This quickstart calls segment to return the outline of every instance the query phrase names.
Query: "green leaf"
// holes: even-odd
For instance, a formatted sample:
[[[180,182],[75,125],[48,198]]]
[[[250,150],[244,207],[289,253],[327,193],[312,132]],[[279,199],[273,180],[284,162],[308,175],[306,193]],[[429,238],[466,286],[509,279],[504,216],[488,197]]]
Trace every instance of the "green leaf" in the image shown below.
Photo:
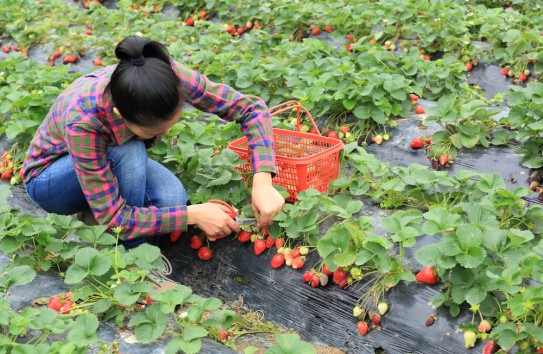
[[[344,252],[336,254],[333,259],[335,264],[340,267],[345,267],[351,265],[355,262],[356,256],[356,250],[354,246],[349,246],[347,250]]]
[[[0,184],[0,212],[10,210],[11,208],[7,200],[11,194],[11,192],[10,188],[8,184]]]
[[[6,280],[6,286],[14,286],[27,284],[31,282],[35,277],[36,273],[33,269],[26,265],[18,266],[12,269],[11,268],[5,276]]]
[[[90,313],[79,315],[76,319],[71,331],[68,333],[67,338],[70,342],[73,342],[76,346],[81,347],[85,347],[97,342],[98,340],[96,333],[99,323],[96,315]]]
[[[276,337],[278,344],[266,350],[265,354],[315,354],[316,352],[315,348],[308,343],[301,340],[298,334],[278,334]]]
[[[455,257],[459,264],[466,268],[475,268],[481,264],[486,256],[486,250],[483,249],[477,246],[468,246],[468,249],[463,250],[461,254],[457,254]]]
[[[207,336],[208,332],[205,328],[198,326],[188,326],[190,327],[185,327],[183,330],[183,340],[187,341],[191,341],[197,338],[201,338]]]
[[[145,312],[134,315],[127,325],[130,327],[135,327],[135,333],[139,342],[144,344],[153,342],[165,331],[168,320],[168,315],[161,313],[157,305],[150,305]]]

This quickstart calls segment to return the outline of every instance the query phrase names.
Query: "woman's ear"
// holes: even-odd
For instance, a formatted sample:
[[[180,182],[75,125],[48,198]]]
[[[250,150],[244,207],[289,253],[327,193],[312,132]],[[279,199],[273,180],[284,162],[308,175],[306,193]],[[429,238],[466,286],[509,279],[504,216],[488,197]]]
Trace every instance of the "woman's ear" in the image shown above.
[[[113,113],[118,116],[118,117],[123,118],[119,111],[115,106],[113,109]]]

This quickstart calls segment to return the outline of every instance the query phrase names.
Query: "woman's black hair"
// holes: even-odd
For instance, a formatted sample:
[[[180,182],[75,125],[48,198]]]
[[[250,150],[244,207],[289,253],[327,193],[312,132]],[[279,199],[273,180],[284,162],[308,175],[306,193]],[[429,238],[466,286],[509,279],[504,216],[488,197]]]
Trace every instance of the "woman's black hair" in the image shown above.
[[[172,68],[169,54],[167,50],[161,43],[145,38],[130,36],[124,39],[116,46],[115,53],[120,62],[112,74],[109,89],[112,96],[113,103],[124,119],[141,126],[152,127],[164,121],[172,119],[173,114],[182,106],[184,100],[181,93],[180,79]]]

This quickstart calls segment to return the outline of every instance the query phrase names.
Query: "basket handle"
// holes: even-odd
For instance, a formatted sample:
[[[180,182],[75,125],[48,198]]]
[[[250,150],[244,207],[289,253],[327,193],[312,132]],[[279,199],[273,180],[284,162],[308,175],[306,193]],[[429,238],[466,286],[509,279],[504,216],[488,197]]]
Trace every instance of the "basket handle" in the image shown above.
[[[287,111],[292,111],[293,109],[297,109],[296,120],[297,118],[296,131],[301,131],[301,125],[300,121],[301,111],[302,110],[307,114],[313,126],[317,132],[317,135],[322,136],[312,116],[309,111],[296,100],[291,100],[269,108],[270,115],[273,117]]]

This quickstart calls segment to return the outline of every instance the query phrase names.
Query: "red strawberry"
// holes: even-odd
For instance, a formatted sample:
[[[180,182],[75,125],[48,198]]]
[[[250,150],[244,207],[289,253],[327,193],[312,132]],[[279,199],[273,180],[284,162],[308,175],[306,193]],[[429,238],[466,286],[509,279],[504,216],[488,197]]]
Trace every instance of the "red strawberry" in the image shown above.
[[[534,58],[530,59],[529,58],[529,62],[532,64],[535,64],[536,60],[537,59],[532,59]]]
[[[269,236],[266,239],[265,244],[266,242],[266,248],[271,248],[275,243],[275,239],[273,237]]]
[[[353,48],[353,44],[352,43],[348,43],[350,44],[347,44],[347,50],[348,52],[352,52]]]
[[[103,65],[102,60],[102,59],[98,57],[99,58],[95,58],[92,63],[93,63],[94,66],[101,66]]]
[[[418,136],[420,137],[416,137],[411,141],[410,146],[412,149],[416,150],[421,148],[424,147],[424,142],[422,138],[422,137]]]
[[[418,101],[419,98],[420,97],[415,94],[410,94],[410,99],[413,103],[414,102]]]
[[[195,250],[200,249],[203,245],[202,238],[196,235],[194,236],[192,236],[191,239],[190,247]]]
[[[331,26],[325,26],[324,31],[328,33],[331,33],[333,30]]]
[[[266,250],[266,243],[264,240],[260,239],[256,239],[254,242],[254,251],[256,255],[260,255],[262,253]]]
[[[348,126],[342,126],[341,128],[340,126],[340,131],[344,133],[345,134],[349,132],[350,132],[350,127]]]
[[[241,242],[243,243],[248,242],[251,240],[251,233],[248,231],[242,230],[238,235],[237,239]]]
[[[371,315],[371,320],[375,326],[379,325],[381,320],[381,316],[379,314],[375,313]]]
[[[467,62],[466,64],[465,62],[465,66],[468,72],[472,71],[473,67],[473,64],[471,62]]]
[[[304,273],[302,278],[303,280],[303,282],[308,283],[312,280],[314,273],[312,270],[309,270]]]
[[[92,30],[90,29],[86,29],[86,33],[85,31],[86,35],[92,35]]]
[[[427,61],[431,61],[429,60],[431,59],[429,55],[424,55],[423,58],[423,60]]]
[[[144,303],[147,305],[150,305],[152,303],[152,299],[149,297],[148,297],[144,299]]]
[[[9,53],[11,50],[9,46],[7,45],[3,45],[2,47],[2,51],[6,53]]]
[[[431,138],[432,136],[431,135],[427,137],[425,141],[427,143],[425,144],[431,145],[432,141],[431,143]]]
[[[253,29],[257,29],[257,30],[261,28],[261,25],[259,23],[255,23],[253,26]]]
[[[328,137],[338,139],[338,134],[336,132],[332,130],[332,132],[331,130],[328,134]]]
[[[20,51],[20,49],[17,44],[14,44],[12,48],[14,51]]]
[[[326,264],[324,264],[322,270],[323,273],[327,275],[331,275],[334,273],[332,272],[331,272]]]
[[[436,284],[438,281],[438,277],[435,273],[434,267],[432,266],[427,266],[423,268],[422,269],[422,270],[416,274],[416,280],[421,283],[432,285]]]
[[[334,283],[338,284],[344,279],[347,277],[347,272],[339,268],[333,272],[333,279]]]
[[[374,39],[370,39],[368,43],[371,45],[375,45],[376,44],[376,40]]]
[[[64,57],[63,62],[64,64],[71,63],[75,63],[77,61],[77,57],[74,55],[69,55]]]
[[[348,277],[343,278],[339,283],[338,286],[341,288],[345,288],[349,283]]]
[[[421,106],[417,105],[416,107],[415,105],[415,113],[417,114],[421,114],[425,113],[425,109]]]
[[[235,30],[233,25],[227,25],[226,28],[226,32],[227,32],[231,34],[233,34]]]
[[[321,33],[319,28],[313,28],[311,31],[311,32],[313,36],[317,36],[321,34],[319,33]]]
[[[301,256],[300,249],[300,247],[296,247],[292,250],[291,257],[293,258],[297,258]]]
[[[182,233],[181,231],[175,231],[171,232],[169,236],[170,236],[170,240],[173,244],[175,242],[181,237]]]
[[[185,22],[185,25],[188,26],[192,26],[194,25],[194,21],[193,19],[189,17]]]
[[[352,34],[347,34],[345,38],[347,42],[351,42],[354,38]]]
[[[509,74],[509,70],[506,68],[502,68],[500,72],[500,74],[501,74],[505,76],[507,76]]]
[[[368,324],[366,322],[362,321],[359,321],[357,325],[358,330],[361,335],[366,335],[368,331]]]
[[[300,257],[302,256],[295,258],[292,261],[292,268],[295,269],[299,269],[303,267],[305,263],[305,257]]]
[[[53,53],[53,57],[56,58],[60,57],[62,54],[60,51],[56,51]]]
[[[207,16],[207,12],[204,10],[203,10],[199,12],[199,18],[201,19],[205,19]]]
[[[9,180],[12,176],[13,171],[13,167],[10,167],[9,169],[3,172],[0,176],[1,179],[4,180]]]
[[[444,154],[440,156],[439,161],[441,165],[446,165],[449,161],[449,156]]]
[[[519,76],[519,80],[523,82],[525,82],[528,78],[528,76],[526,74],[522,73]]]
[[[212,254],[211,251],[208,247],[204,246],[198,250],[198,257],[203,260],[208,260],[212,258]]]
[[[263,236],[267,236],[269,235],[269,231],[267,227],[262,227],[260,231]]]
[[[318,131],[317,128],[313,127],[309,130],[309,133],[313,134],[318,135]]]
[[[499,347],[496,343],[492,341],[488,341],[485,345],[483,350],[483,354],[494,354],[499,348]]]
[[[225,331],[221,329],[219,329],[219,335],[221,339],[221,340],[225,341],[228,337],[228,333]]]
[[[56,296],[51,297],[48,303],[48,308],[52,309],[55,311],[59,312],[61,308],[63,305],[60,299],[60,296],[58,295],[54,295]]]
[[[237,34],[239,35],[243,34],[244,30],[242,27],[238,27],[238,29],[236,31]]]
[[[283,238],[277,238],[275,241],[275,246],[278,250],[279,249],[284,246],[284,242],[285,243]]]
[[[59,312],[60,312],[63,314],[69,314],[73,305],[73,301],[67,298],[64,304],[58,311]]]
[[[285,263],[285,259],[283,255],[281,254],[278,254],[274,255],[271,261],[271,267],[275,269],[280,267]]]
[[[312,287],[316,288],[318,287],[320,283],[320,279],[319,275],[315,274],[312,277],[310,284]]]

